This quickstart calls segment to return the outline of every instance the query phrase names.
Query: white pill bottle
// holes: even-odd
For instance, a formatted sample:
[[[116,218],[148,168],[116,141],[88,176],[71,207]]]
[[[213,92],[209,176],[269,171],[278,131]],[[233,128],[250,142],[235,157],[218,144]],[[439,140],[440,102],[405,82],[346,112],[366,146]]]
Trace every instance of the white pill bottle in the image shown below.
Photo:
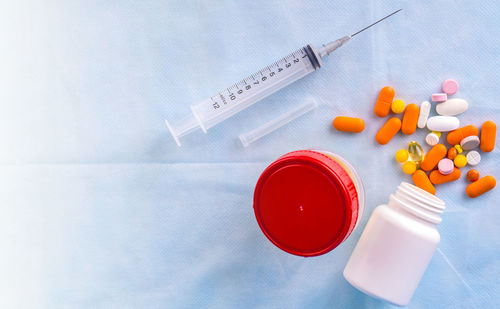
[[[348,282],[361,291],[367,294],[384,300],[396,305],[403,306],[408,304],[435,251],[440,240],[440,235],[435,226],[441,222],[440,214],[444,211],[445,206],[444,202],[433,195],[413,185],[403,182],[398,188],[395,194],[391,194],[387,205],[380,205],[373,212],[344,270],[344,277]]]

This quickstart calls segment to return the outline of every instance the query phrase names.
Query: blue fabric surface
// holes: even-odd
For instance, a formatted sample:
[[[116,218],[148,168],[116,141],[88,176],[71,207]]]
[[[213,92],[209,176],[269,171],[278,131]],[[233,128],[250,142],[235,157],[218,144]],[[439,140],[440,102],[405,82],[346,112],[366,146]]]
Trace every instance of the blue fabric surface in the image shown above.
[[[495,1],[384,1],[334,1],[309,1],[33,1],[0,3],[0,146],[0,208],[0,308],[389,308],[388,304],[365,295],[347,284],[341,273],[372,210],[387,199],[401,181],[410,181],[393,159],[394,152],[412,140],[424,142],[425,129],[410,136],[399,135],[385,147],[376,144],[373,136],[386,119],[376,118],[371,111],[380,87],[391,85],[405,102],[421,102],[439,90],[445,78],[455,78],[461,85],[457,96],[468,100],[471,108],[460,117],[462,123],[479,125],[487,119],[499,123],[500,7]],[[286,254],[272,245],[260,231],[252,210],[253,187],[264,168],[279,156],[292,150],[312,148],[330,150],[348,159],[360,173],[366,189],[367,209],[360,225],[342,245],[326,255],[306,259]],[[437,195],[448,205],[439,228],[442,240],[408,308],[494,308],[500,298],[500,227],[499,188],[472,201],[464,193],[467,180],[438,186]],[[355,31],[400,7],[403,11],[356,37],[328,58],[321,69],[210,130],[207,135],[199,131],[182,139],[183,147],[178,149],[162,121],[187,114],[190,106],[308,43],[317,46]],[[317,100],[321,107],[244,149],[236,137],[312,97]],[[365,118],[366,130],[355,136],[332,131],[331,122],[339,114]],[[499,148],[484,155],[478,171],[500,178]]]

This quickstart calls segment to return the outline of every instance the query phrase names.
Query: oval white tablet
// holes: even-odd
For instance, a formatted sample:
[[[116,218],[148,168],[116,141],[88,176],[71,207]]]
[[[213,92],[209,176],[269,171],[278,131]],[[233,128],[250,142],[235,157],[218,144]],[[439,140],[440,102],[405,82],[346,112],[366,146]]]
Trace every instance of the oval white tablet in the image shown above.
[[[450,116],[436,116],[429,118],[427,122],[427,128],[432,131],[445,132],[451,131],[456,129],[460,126],[460,122],[458,118]]]
[[[455,99],[450,99],[442,103],[437,104],[436,107],[436,111],[439,115],[448,116],[454,116],[460,114],[464,112],[468,109],[468,103],[465,99],[453,98]]]
[[[420,128],[424,128],[426,125],[429,114],[431,109],[431,105],[430,102],[426,101],[423,101],[420,106],[420,110],[418,119],[417,126]]]

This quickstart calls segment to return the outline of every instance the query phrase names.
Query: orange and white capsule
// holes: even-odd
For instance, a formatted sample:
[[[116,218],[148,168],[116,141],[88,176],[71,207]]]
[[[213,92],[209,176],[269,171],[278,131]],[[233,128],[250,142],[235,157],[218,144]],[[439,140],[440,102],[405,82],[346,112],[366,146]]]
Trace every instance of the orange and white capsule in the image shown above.
[[[424,171],[420,170],[417,170],[417,171],[413,173],[412,178],[413,181],[416,186],[434,195],[435,195],[435,188]]]
[[[351,117],[341,116],[339,116],[334,119],[333,124],[333,125],[337,130],[345,132],[358,133],[363,131],[365,127],[365,124],[363,120],[364,119]]]
[[[403,117],[401,130],[403,134],[408,135],[410,135],[414,133],[416,129],[420,111],[418,106],[417,105],[412,103],[406,106]]]
[[[391,105],[395,95],[395,90],[391,87],[387,86],[387,87],[382,88],[377,99],[374,109],[374,113],[379,117],[383,117],[387,116],[391,108]]]
[[[492,121],[487,121],[485,122],[484,122],[481,128],[480,149],[484,152],[490,152],[494,149],[495,145],[496,133],[496,124]]]
[[[479,196],[489,191],[495,187],[496,185],[496,179],[492,176],[485,176],[474,182],[470,184],[466,187],[466,193],[469,197],[474,198]]]
[[[437,145],[433,146],[425,156],[424,159],[421,164],[421,168],[426,171],[429,171],[433,169],[439,162],[442,159],[446,156],[447,152],[447,151],[446,147],[442,144],[435,144]]]
[[[399,118],[393,117],[389,119],[388,119],[385,124],[381,127],[377,133],[375,138],[378,143],[382,145],[386,144],[397,134],[401,127],[401,121]]]
[[[463,127],[462,127],[452,131],[448,133],[447,138],[447,142],[451,145],[456,145],[460,143],[460,141],[466,137],[475,135],[476,136],[478,135],[479,131],[477,127],[473,125],[468,125]]]
[[[441,174],[438,170],[435,170],[430,173],[429,178],[431,182],[435,185],[436,185],[449,182],[454,181],[460,178],[461,174],[461,170],[455,167],[453,171],[450,174],[446,175]]]

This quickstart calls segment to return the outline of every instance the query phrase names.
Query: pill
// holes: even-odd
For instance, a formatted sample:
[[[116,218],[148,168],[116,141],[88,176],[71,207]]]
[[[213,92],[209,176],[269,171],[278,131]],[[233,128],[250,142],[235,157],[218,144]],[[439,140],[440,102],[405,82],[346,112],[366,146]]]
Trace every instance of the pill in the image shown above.
[[[395,117],[391,117],[393,118],[388,119],[385,124],[381,127],[377,133],[375,138],[378,143],[382,145],[386,144],[397,134],[401,127],[401,120]]]
[[[467,178],[470,182],[474,182],[478,180],[480,176],[479,172],[475,169],[472,169],[467,172]]]
[[[403,101],[399,99],[392,101],[391,108],[392,112],[398,114],[403,112],[405,108],[405,105]]]
[[[473,125],[468,125],[463,127],[462,127],[452,131],[448,133],[447,138],[447,140],[450,145],[454,145],[459,144],[460,141],[466,137],[479,134],[479,131],[477,127]]]
[[[446,175],[441,174],[438,170],[435,170],[430,173],[429,178],[432,184],[436,185],[454,181],[460,178],[461,174],[461,173],[460,169],[453,167],[452,172]]]
[[[420,188],[432,194],[435,194],[435,188],[424,171],[420,170],[416,170],[412,175],[412,179],[415,185]]]
[[[492,176],[485,176],[474,182],[470,184],[466,187],[466,192],[469,197],[474,198],[479,196],[486,192],[487,192],[492,189],[496,186],[496,179]]]
[[[458,145],[454,145],[454,147],[457,151],[458,155],[459,154],[463,152],[463,150],[460,145],[456,144]]]
[[[485,122],[484,122],[481,128],[481,130],[480,149],[484,152],[490,152],[494,149],[496,136],[496,124],[492,121],[487,121]]]
[[[441,137],[441,132],[437,131],[431,131],[431,133],[433,133],[437,135],[439,137]]]
[[[412,161],[408,161],[403,164],[402,168],[404,172],[405,173],[410,175],[414,173],[416,170],[416,163]]]
[[[468,103],[465,99],[453,98],[455,99],[450,99],[436,105],[436,111],[439,115],[448,116],[454,116],[460,114],[464,112],[468,109]]]
[[[439,161],[445,157],[447,153],[447,151],[446,147],[442,144],[438,144],[434,146],[433,146],[425,156],[424,159],[421,164],[421,168],[426,171],[430,171],[431,170],[437,165]]]
[[[383,88],[382,88],[380,92],[375,105],[374,112],[378,117],[383,117],[387,116],[391,108],[392,102],[394,98],[395,93],[394,89],[388,86]]]
[[[429,114],[431,109],[431,105],[430,102],[426,101],[423,101],[420,106],[419,119],[418,117],[417,126],[420,128],[424,128],[426,125]]]
[[[450,147],[448,150],[447,154],[447,158],[451,160],[452,160],[457,156],[458,152],[456,148],[454,147]]]
[[[421,145],[418,143],[414,141],[413,141],[409,143],[408,148],[408,152],[410,160],[419,164],[421,163],[424,158],[424,151]]]
[[[466,156],[467,162],[469,165],[474,166],[475,166],[480,163],[481,159],[481,154],[480,156],[479,152],[472,150],[474,151],[469,151]]]
[[[461,168],[467,165],[467,160],[466,156],[459,154],[453,160],[456,167]]]
[[[409,155],[407,150],[403,149],[400,149],[396,152],[395,157],[396,161],[402,163],[408,160]]]
[[[434,102],[443,102],[447,100],[447,94],[445,93],[436,93],[431,95],[431,100]]]
[[[438,166],[439,173],[444,174],[442,175],[447,175],[453,172],[454,168],[455,168],[454,163],[452,160],[445,158],[444,158],[439,161]],[[432,179],[431,180],[432,182]]]
[[[358,133],[363,131],[365,126],[363,119],[359,118],[340,116],[339,116],[334,119],[333,124],[333,125],[337,130],[345,132]]]
[[[460,145],[460,147],[464,150],[470,150],[475,148],[479,146],[480,144],[480,140],[478,136],[472,135],[474,136],[469,136],[461,140]]]
[[[459,119],[455,117],[451,116],[433,116],[435,117],[430,117],[427,122],[427,128],[431,131],[447,132],[450,131],[457,129],[460,125]]]
[[[403,117],[402,123],[401,130],[403,134],[410,135],[414,133],[416,129],[419,115],[419,108],[416,104],[410,103],[412,104],[407,105],[404,112]]]
[[[454,80],[452,79],[448,79],[443,82],[442,87],[443,92],[447,94],[448,95],[452,95],[456,93],[458,91],[459,87],[458,83]]]
[[[428,134],[425,139],[426,143],[430,146],[433,146],[439,143],[439,139],[438,135],[432,132]]]

